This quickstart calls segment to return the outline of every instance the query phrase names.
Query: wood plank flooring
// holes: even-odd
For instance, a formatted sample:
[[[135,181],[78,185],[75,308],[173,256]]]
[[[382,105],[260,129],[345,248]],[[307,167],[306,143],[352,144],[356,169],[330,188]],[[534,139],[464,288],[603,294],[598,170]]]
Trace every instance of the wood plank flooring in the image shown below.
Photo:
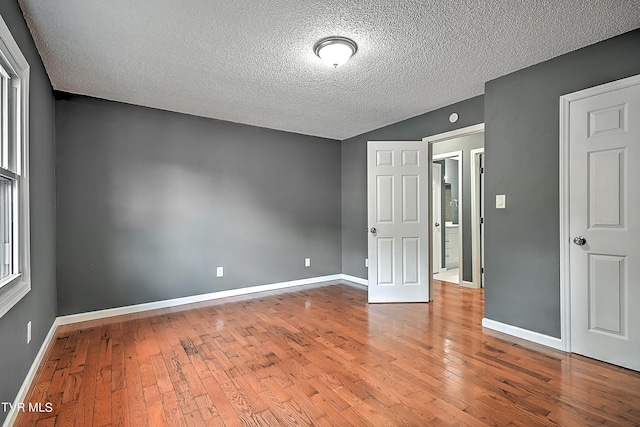
[[[112,318],[60,327],[29,391],[27,402],[53,404],[53,412],[21,412],[15,426],[224,426],[336,425],[411,426],[442,425],[482,426],[490,425],[539,426],[640,425],[640,374],[583,357],[567,354],[481,328],[484,292],[438,282],[431,304],[367,304],[367,291],[335,282],[329,286],[297,288]]]

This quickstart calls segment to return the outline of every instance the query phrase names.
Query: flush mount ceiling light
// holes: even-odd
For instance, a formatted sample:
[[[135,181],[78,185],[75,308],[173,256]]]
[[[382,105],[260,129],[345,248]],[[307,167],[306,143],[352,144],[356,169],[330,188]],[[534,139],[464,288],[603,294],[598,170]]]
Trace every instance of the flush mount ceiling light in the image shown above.
[[[333,36],[319,40],[314,47],[314,53],[323,60],[326,64],[335,68],[344,64],[357,52],[357,44],[353,40],[343,37]]]

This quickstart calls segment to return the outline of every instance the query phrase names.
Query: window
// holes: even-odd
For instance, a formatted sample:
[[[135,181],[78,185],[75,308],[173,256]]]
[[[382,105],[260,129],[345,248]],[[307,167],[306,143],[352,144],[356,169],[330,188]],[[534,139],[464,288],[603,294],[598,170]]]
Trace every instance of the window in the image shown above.
[[[0,318],[29,292],[30,288],[29,194],[28,165],[28,100],[29,66],[4,22],[0,16]]]

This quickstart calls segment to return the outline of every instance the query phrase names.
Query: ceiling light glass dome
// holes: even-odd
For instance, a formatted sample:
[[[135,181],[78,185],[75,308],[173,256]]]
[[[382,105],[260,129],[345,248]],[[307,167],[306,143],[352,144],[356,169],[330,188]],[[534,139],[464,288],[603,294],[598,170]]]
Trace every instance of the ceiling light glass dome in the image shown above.
[[[323,60],[326,64],[335,68],[344,64],[357,52],[357,45],[353,40],[343,37],[334,36],[325,38],[318,41],[314,47],[314,53]]]

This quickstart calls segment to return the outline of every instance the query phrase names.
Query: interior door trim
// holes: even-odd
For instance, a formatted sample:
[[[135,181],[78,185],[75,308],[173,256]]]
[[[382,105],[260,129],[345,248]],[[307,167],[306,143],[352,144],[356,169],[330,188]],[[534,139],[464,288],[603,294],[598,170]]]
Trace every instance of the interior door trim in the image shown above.
[[[570,233],[569,189],[570,171],[569,165],[570,159],[569,155],[570,129],[569,115],[571,103],[583,99],[617,90],[623,89],[640,84],[640,74],[634,76],[564,95],[560,97],[559,170],[559,191],[560,247],[560,298],[561,320],[561,345],[563,351],[571,352],[571,282],[569,261],[570,257],[571,238]]]
[[[480,220],[481,212],[480,206],[481,202],[480,185],[480,155],[484,153],[484,148],[474,149],[470,151],[471,181],[471,226],[472,248],[472,283],[475,288],[481,288],[481,253],[482,249],[481,244],[481,236],[480,232],[481,226]]]
[[[470,126],[434,135],[423,138],[423,141],[425,141],[429,144],[431,144],[442,141],[483,132],[485,128],[484,122],[479,124]]]
[[[478,124],[446,132],[425,137],[423,141],[427,142],[428,148],[429,161],[433,161],[432,148],[432,144],[451,139],[483,132],[485,131],[485,124],[483,123]],[[462,256],[460,256],[460,265],[459,263],[460,279],[459,281],[462,285],[463,281],[462,279],[463,263]],[[429,235],[430,246],[433,240],[433,234],[430,228]],[[430,283],[429,290],[433,289],[433,275],[430,279]],[[431,212],[429,216],[429,222],[433,221]],[[430,252],[430,262],[433,263],[432,256]],[[429,183],[432,179],[432,176],[429,177]],[[462,229],[460,229],[460,233],[462,233]],[[431,246],[429,251],[432,251]],[[460,206],[460,213],[462,210]],[[461,252],[462,250],[462,243],[461,245]],[[432,300],[431,295],[430,296],[430,300]],[[461,242],[462,240],[462,234],[461,236]]]

